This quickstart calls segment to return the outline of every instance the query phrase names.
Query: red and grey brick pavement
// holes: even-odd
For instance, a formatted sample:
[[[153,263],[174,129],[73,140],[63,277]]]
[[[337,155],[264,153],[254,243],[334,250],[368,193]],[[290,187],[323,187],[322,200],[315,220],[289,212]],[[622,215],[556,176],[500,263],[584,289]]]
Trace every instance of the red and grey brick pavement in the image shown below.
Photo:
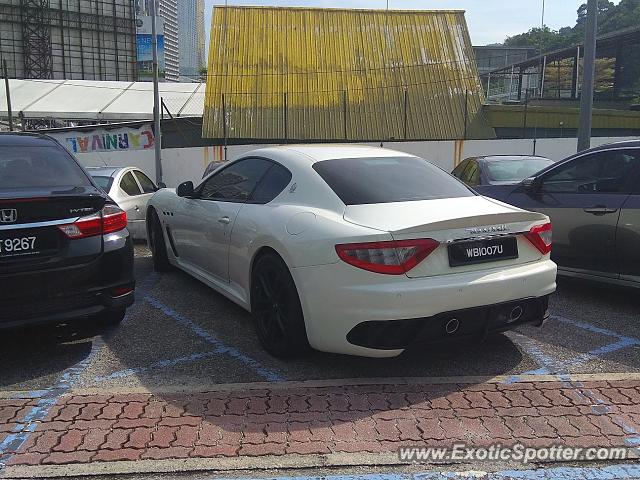
[[[221,458],[347,453],[352,454],[394,452],[401,446],[450,446],[461,441],[474,446],[522,443],[529,446],[628,446],[637,441],[636,426],[640,425],[640,381],[611,381],[585,381],[577,386],[559,382],[542,382],[462,384],[416,384],[289,388],[184,394],[140,394],[68,395],[60,397],[44,421],[39,422],[27,441],[11,454],[6,466],[66,464],[152,459]],[[20,424],[37,400],[29,399],[0,399],[0,442]]]

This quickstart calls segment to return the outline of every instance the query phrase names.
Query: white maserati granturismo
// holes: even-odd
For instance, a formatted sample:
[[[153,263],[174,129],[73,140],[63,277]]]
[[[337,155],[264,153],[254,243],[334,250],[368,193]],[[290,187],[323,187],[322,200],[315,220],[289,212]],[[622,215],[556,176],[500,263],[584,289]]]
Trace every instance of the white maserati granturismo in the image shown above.
[[[147,229],[156,270],[178,267],[253,313],[258,338],[266,350],[276,356],[291,356],[311,347],[322,351],[374,357],[395,357],[410,347],[452,339],[481,337],[527,323],[540,326],[548,316],[548,296],[556,290],[556,266],[550,259],[552,227],[547,216],[523,210],[479,195],[429,161],[408,154],[379,148],[346,145],[298,146],[293,145],[260,149],[249,153],[206,176],[196,188],[191,181],[180,184],[176,191],[161,189],[148,202]]]

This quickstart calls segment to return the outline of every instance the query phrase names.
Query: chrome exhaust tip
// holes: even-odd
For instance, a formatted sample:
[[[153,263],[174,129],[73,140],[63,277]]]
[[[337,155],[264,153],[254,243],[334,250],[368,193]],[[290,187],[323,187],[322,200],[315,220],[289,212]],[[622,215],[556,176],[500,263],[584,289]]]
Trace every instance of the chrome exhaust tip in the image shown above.
[[[460,324],[459,320],[455,318],[452,318],[447,322],[445,326],[445,330],[447,334],[451,335],[457,332],[459,328]]]
[[[522,316],[524,312],[523,308],[519,305],[512,309],[509,319],[509,323],[512,323],[518,321]]]

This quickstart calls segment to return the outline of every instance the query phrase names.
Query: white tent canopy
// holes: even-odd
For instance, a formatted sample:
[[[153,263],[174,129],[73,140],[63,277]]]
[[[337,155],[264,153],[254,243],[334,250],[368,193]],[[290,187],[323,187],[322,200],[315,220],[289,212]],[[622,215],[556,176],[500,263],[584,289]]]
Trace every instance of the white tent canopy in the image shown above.
[[[103,120],[114,121],[145,120],[153,118],[153,85],[149,82],[90,81],[80,80],[26,80],[10,79],[9,83],[13,117],[17,118],[21,112],[24,118],[47,118],[63,120]],[[174,116],[202,116],[203,112],[205,89],[205,83],[160,83],[159,88],[161,97],[168,111]],[[0,84],[0,117],[7,118],[7,105],[4,85]]]

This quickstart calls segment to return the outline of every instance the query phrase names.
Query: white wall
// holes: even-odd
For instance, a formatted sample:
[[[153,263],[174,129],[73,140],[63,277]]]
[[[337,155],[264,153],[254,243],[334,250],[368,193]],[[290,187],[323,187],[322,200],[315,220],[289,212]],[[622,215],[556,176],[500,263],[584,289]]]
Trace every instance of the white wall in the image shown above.
[[[417,155],[430,160],[450,172],[459,161],[470,156],[496,154],[533,154],[533,140],[529,139],[510,140],[435,141],[431,142],[390,142],[383,145],[385,147]],[[170,187],[174,187],[182,181],[191,180],[197,183],[201,178],[207,164],[214,160],[220,161],[224,158],[223,147],[198,147],[162,150],[163,180]],[[84,166],[108,165],[113,166],[135,166],[141,168],[153,179],[155,178],[154,152],[151,150],[137,151],[98,153],[81,153],[75,155]],[[554,160],[560,160],[576,152],[578,140],[570,138],[556,139],[539,139],[536,144],[536,153]],[[232,160],[263,145],[246,145],[242,146],[228,146],[227,159]],[[631,138],[592,138],[592,147],[617,141],[627,140]]]

